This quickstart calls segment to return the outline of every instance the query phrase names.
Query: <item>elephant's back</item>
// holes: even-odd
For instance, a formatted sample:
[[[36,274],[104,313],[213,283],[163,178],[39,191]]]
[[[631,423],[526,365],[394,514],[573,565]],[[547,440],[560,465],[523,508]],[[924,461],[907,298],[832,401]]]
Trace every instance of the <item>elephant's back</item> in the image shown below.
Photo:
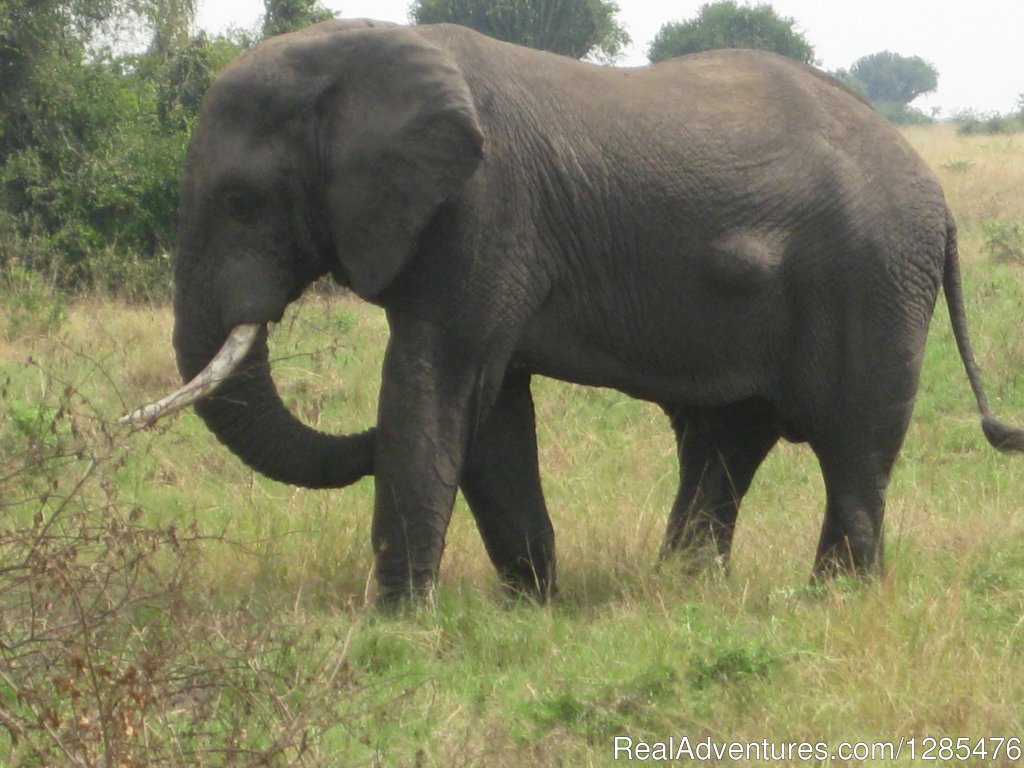
[[[874,174],[909,174],[928,177],[931,171],[894,125],[849,87],[818,69],[767,51],[728,49],[685,56],[635,71],[678,110],[682,129],[692,131],[696,141],[703,139],[718,147],[732,146],[734,151],[751,157],[773,146],[796,148],[810,160],[821,158],[842,167],[859,166]]]

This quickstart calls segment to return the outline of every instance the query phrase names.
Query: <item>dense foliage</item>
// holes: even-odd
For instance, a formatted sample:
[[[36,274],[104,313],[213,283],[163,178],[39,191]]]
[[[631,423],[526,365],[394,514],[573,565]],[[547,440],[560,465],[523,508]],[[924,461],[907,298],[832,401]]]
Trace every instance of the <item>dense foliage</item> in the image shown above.
[[[450,0],[415,0],[409,14],[419,24],[450,22],[467,26],[499,39],[578,58],[591,54],[605,60],[614,60],[631,39],[615,18],[619,10],[616,3],[602,0]]]
[[[724,48],[746,48],[772,51],[804,63],[814,63],[814,49],[801,33],[795,30],[795,19],[779,16],[771,6],[765,4],[754,6],[741,5],[732,0],[703,5],[697,17],[687,21],[666,24],[659,31],[650,46],[648,56],[652,63],[688,54]]]
[[[321,6],[317,0],[264,0],[265,11],[262,30],[265,38],[297,30],[314,23],[324,21],[333,17],[333,13]]]
[[[218,70],[241,50],[246,41],[190,35],[194,11],[192,0],[6,0],[0,4],[0,66],[5,84],[0,96],[0,267],[6,272],[27,268],[40,273],[57,286],[109,288],[135,295],[167,292],[168,252],[173,238],[178,179],[187,141],[203,95]],[[141,43],[129,52],[131,39]]]

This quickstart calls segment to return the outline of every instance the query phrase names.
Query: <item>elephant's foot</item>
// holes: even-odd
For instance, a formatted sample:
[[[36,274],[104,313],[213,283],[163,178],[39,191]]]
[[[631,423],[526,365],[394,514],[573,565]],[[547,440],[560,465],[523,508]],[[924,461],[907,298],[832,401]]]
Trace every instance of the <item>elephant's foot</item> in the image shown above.
[[[826,470],[825,476],[828,498],[812,575],[812,582],[823,583],[845,575],[863,580],[882,577],[884,568],[884,537],[883,532],[885,479],[870,476],[865,480],[854,477],[855,483],[839,472]]]
[[[699,537],[684,537],[683,541],[672,544],[666,541],[663,545],[659,554],[658,563],[659,570],[666,563],[671,563],[673,568],[687,577],[692,577],[715,571],[727,573],[729,564],[729,548],[709,535]]]
[[[687,575],[696,575],[712,570],[726,571],[728,567],[738,508],[734,500],[708,510],[692,506],[683,514],[679,514],[678,507],[673,509],[659,555],[659,562],[672,561]]]
[[[884,576],[884,565],[880,543],[854,548],[847,539],[837,545],[818,552],[810,580],[811,585],[824,585],[838,579],[848,577],[866,581],[878,580]],[[860,551],[860,556],[854,553]]]
[[[432,579],[430,581],[409,587],[396,589],[383,589],[378,582],[375,598],[373,603],[378,611],[388,614],[398,614],[408,611],[415,611],[425,607],[430,608],[436,604],[436,580]]]
[[[540,604],[544,604],[554,599],[557,595],[558,590],[556,585],[554,564],[553,560],[536,564],[532,562],[523,562],[516,567],[499,570],[499,577],[508,595],[513,598],[526,600]]]

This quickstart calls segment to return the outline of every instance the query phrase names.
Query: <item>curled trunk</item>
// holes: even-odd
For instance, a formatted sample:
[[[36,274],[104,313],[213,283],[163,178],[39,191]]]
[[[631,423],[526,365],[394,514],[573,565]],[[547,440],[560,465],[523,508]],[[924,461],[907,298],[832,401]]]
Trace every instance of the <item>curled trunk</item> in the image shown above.
[[[233,375],[221,383],[211,395],[196,404],[197,412],[220,441],[250,467],[270,478],[289,484],[310,488],[334,488],[346,486],[373,472],[375,429],[349,435],[328,435],[304,425],[285,407],[272,379],[268,357],[267,332],[264,325],[252,347]],[[177,333],[176,344],[179,368],[184,378],[189,381],[210,361],[216,350],[207,349],[190,354]]]

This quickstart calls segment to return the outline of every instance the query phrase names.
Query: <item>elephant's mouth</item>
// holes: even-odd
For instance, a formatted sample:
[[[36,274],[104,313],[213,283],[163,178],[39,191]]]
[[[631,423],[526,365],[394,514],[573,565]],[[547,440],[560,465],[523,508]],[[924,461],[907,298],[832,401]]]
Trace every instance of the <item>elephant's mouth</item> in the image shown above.
[[[119,423],[152,425],[158,420],[192,405],[210,394],[217,386],[231,375],[249,352],[262,327],[260,324],[240,324],[233,328],[219,351],[201,372],[175,392],[155,402],[143,406],[122,417]]]

